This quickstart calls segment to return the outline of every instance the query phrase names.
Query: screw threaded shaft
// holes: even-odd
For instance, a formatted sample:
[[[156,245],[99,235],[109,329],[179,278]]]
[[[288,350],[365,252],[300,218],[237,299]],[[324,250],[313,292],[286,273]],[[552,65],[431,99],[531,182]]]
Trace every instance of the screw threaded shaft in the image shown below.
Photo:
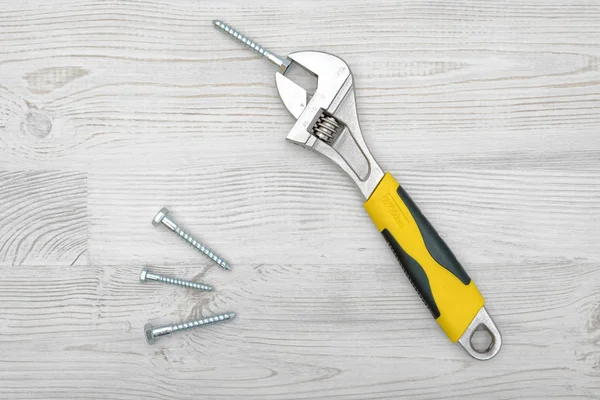
[[[212,291],[214,289],[212,286],[196,282],[183,280],[159,275],[157,275],[159,281],[175,285],[191,288],[208,291]]]
[[[290,64],[289,60],[269,51],[259,44],[223,21],[217,20],[213,20],[214,26],[220,30],[228,34],[237,40],[244,44],[275,65],[279,68],[281,73],[285,72]]]
[[[237,40],[241,42],[262,56],[271,53],[260,45],[245,35],[226,23],[222,21],[218,20],[213,21],[214,26],[235,38]]]
[[[224,260],[192,236],[177,226],[175,226],[174,231],[183,239],[213,261],[223,268],[228,270],[232,269],[228,262]]]
[[[152,324],[148,323],[144,326],[144,334],[148,344],[153,344],[158,337],[168,335],[174,332],[202,326],[221,322],[233,319],[236,313],[230,312],[225,313],[190,321],[185,322],[178,324],[162,326],[163,327],[153,327]]]
[[[231,312],[215,315],[196,320],[185,322],[178,324],[172,325],[172,331],[175,332],[181,330],[190,329],[190,328],[202,326],[210,324],[218,323],[224,321],[233,319],[235,317],[235,313]]]
[[[211,285],[205,284],[199,282],[189,281],[177,278],[155,274],[151,272],[146,268],[144,267],[141,272],[140,277],[140,281],[143,282],[150,280],[151,281],[156,281],[195,289],[207,291],[211,291],[215,289]]]

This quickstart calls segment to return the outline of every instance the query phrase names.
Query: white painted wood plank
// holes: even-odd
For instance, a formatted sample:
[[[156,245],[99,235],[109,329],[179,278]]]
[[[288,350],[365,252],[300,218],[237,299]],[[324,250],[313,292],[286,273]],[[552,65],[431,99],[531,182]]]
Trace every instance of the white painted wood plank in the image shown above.
[[[62,171],[32,171],[12,172],[0,171],[0,203],[2,207],[0,211],[0,265],[18,267],[24,265],[55,264],[59,265],[81,263],[86,264],[86,252],[88,247],[87,236],[87,182],[85,173]]]
[[[152,398],[279,399],[600,398],[599,206],[600,202],[600,3],[593,1],[458,1],[298,2],[136,1],[6,1],[0,7],[0,286],[0,398]],[[211,28],[213,18],[223,18],[278,53],[311,48],[338,54],[352,66],[363,132],[381,165],[396,175],[449,244],[479,286],[503,335],[505,346],[497,358],[481,364],[447,341],[416,295],[363,210],[360,195],[344,175],[324,159],[284,142],[292,120],[278,100],[271,67]],[[151,227],[150,218],[163,205],[171,206],[174,216],[234,264],[233,272],[222,271],[168,232]],[[162,338],[151,348],[142,339],[144,323],[169,323],[229,309],[240,315],[231,323]],[[205,280],[218,288],[215,293],[197,293],[157,284],[140,285],[137,280],[142,263],[169,274]]]
[[[337,264],[349,261],[364,266],[394,261],[392,254],[362,207],[360,195],[346,176],[324,161],[319,175],[311,173],[309,156],[302,167],[298,161],[298,170],[273,172],[260,166],[234,167],[209,174],[194,168],[150,175],[146,173],[94,173],[89,176],[89,218],[90,256],[94,262],[117,265],[124,261],[193,263],[205,260],[165,228],[153,228],[150,220],[163,205],[171,206],[173,218],[225,256],[232,264],[242,266],[254,263],[289,263],[291,258],[299,262]],[[595,173],[464,170],[447,169],[443,171],[407,171],[398,174],[405,187],[470,271],[484,270],[489,263],[523,263],[524,259],[553,261],[576,256],[585,259],[600,259],[600,248],[596,246],[599,235],[600,181]]]
[[[219,289],[213,293],[203,293],[156,284],[138,284],[139,266],[46,267],[49,278],[41,282],[34,278],[35,266],[12,271],[1,287],[2,354],[3,392],[8,398],[31,395],[50,397],[70,396],[80,398],[150,396],[172,398],[197,398],[199,390],[208,398],[397,398],[403,396],[419,398],[490,397],[544,398],[552,395],[594,397],[598,390],[597,323],[599,309],[596,298],[599,273],[595,265],[573,262],[557,264],[532,264],[525,271],[519,266],[494,265],[487,273],[483,288],[492,300],[489,305],[503,331],[506,346],[494,360],[485,364],[466,357],[463,351],[448,342],[415,295],[400,281],[396,264],[380,265],[375,271],[350,265],[265,264],[251,268],[241,268],[230,274],[220,270],[181,265],[155,268],[166,274],[176,274],[213,283]],[[230,323],[162,338],[152,347],[142,340],[142,325],[148,320],[157,323],[171,322],[235,308],[240,317]],[[489,283],[502,281],[502,287]],[[571,280],[574,273],[582,280]]]

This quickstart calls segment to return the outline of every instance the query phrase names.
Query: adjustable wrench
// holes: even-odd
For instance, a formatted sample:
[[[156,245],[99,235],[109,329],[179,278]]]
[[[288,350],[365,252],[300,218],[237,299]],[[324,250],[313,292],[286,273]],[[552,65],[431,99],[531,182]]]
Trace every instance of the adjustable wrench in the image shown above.
[[[275,78],[278,91],[282,101],[287,109],[297,120],[287,136],[288,141],[323,155],[332,161],[348,174],[365,197],[364,207],[387,242],[417,292],[443,330],[452,342],[459,342],[470,355],[479,360],[487,360],[496,355],[501,348],[501,335],[485,307],[482,295],[451,251],[406,192],[389,173],[384,173],[371,154],[363,138],[357,115],[353,77],[348,66],[342,59],[327,53],[315,51],[303,51],[291,53],[285,58],[269,51],[222,21],[214,20],[214,25],[254,50],[278,68]],[[292,63],[300,66],[317,78],[317,89],[312,95],[284,75]],[[486,350],[475,349],[470,341],[477,328],[484,328],[491,336],[491,343]]]

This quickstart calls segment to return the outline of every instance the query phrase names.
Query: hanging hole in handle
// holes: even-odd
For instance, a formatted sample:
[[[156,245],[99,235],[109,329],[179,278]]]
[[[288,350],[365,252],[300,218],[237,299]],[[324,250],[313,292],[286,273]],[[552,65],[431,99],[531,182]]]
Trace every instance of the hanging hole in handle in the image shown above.
[[[458,341],[465,350],[473,357],[479,360],[488,360],[496,355],[500,350],[502,343],[500,333],[484,306],[482,307],[469,325]]]
[[[491,349],[494,343],[494,338],[492,334],[489,330],[485,325],[479,325],[475,330],[472,335],[470,341],[471,345],[475,351],[481,353],[485,353]]]

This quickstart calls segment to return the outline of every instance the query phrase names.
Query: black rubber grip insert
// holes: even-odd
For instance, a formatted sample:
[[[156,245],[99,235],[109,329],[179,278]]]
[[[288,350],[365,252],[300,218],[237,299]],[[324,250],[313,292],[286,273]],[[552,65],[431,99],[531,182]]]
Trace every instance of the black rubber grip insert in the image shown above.
[[[472,281],[467,273],[446,244],[441,238],[430,223],[423,215],[419,209],[402,187],[399,185],[397,191],[399,196],[407,207],[412,215],[420,231],[427,249],[436,262],[446,269],[458,278],[463,284],[467,285]]]
[[[440,313],[434,299],[427,275],[420,264],[404,251],[392,235],[386,228],[381,232],[387,242],[414,288],[417,291],[435,319],[439,317]]]

